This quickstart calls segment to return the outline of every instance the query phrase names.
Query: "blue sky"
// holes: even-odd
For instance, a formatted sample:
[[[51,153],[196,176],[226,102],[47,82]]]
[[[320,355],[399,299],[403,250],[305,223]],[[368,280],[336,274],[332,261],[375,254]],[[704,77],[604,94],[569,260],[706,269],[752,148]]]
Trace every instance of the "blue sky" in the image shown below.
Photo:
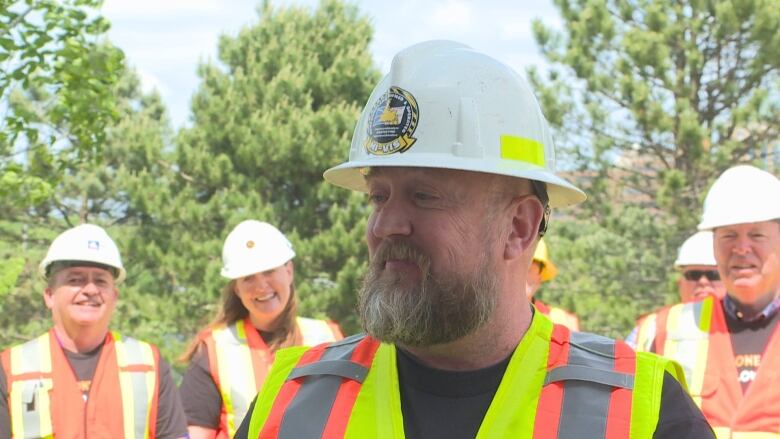
[[[236,35],[241,28],[258,22],[258,0],[105,0],[102,12],[113,24],[108,37],[124,51],[129,63],[139,72],[146,90],[156,88],[164,99],[175,128],[188,124],[190,98],[200,83],[195,71],[199,62],[216,59],[217,40],[220,34]],[[560,28],[560,18],[550,0],[485,0],[481,1],[445,0],[414,1],[410,0],[364,0],[355,2],[362,12],[371,18],[376,32],[371,47],[377,67],[383,72],[388,71],[393,55],[399,50],[417,42],[432,39],[452,39],[468,44],[501,60],[521,72],[529,65],[545,66],[532,36],[531,21],[537,17],[553,28]],[[271,3],[276,6],[295,4],[317,7],[318,0],[278,0]]]

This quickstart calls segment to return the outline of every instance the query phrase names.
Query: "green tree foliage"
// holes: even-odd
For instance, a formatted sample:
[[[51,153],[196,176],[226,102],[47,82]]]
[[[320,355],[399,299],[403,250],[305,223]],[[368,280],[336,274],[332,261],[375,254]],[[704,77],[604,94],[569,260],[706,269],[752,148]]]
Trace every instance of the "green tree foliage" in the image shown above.
[[[357,329],[354,313],[354,292],[366,259],[363,233],[366,214],[363,197],[323,183],[322,171],[345,159],[355,120],[377,77],[368,48],[372,33],[369,22],[355,7],[338,0],[325,0],[314,10],[303,7],[273,8],[266,2],[259,10],[259,21],[234,37],[222,36],[219,45],[219,63],[208,62],[198,68],[202,83],[192,99],[192,127],[182,130],[177,138],[168,185],[138,197],[150,221],[142,226],[143,238],[133,240],[134,251],[138,251],[142,283],[148,291],[176,296],[177,333],[189,337],[214,316],[225,280],[219,276],[222,244],[229,231],[243,219],[260,219],[276,225],[292,240],[297,254],[295,260],[296,292],[301,300],[300,313],[306,315],[336,319],[350,332]]]
[[[53,196],[62,170],[79,163],[95,162],[105,139],[106,128],[114,122],[117,116],[111,91],[121,70],[122,52],[100,43],[100,37],[108,28],[108,22],[94,12],[100,1],[40,1],[3,1],[0,10],[0,109],[0,208],[0,236],[7,241],[0,247],[4,259],[0,274],[5,292],[12,294],[12,288],[29,267],[18,254],[20,244],[27,250],[35,251],[27,245],[31,224],[25,223],[27,213]],[[14,305],[3,304],[4,312]],[[26,312],[17,315],[22,323]]]
[[[659,274],[670,271],[678,245],[695,230],[705,192],[719,172],[737,162],[754,161],[763,164],[768,146],[780,138],[780,10],[774,0],[687,0],[682,2],[639,0],[554,0],[565,24],[562,32],[555,31],[538,21],[534,22],[534,36],[552,67],[544,76],[537,70],[528,71],[547,116],[558,131],[559,148],[591,198],[572,214],[581,219],[577,227],[591,232],[581,241],[563,237],[555,254],[565,257],[564,272],[576,269],[577,279],[562,275],[554,295],[582,310],[589,329],[609,331],[623,324],[633,305],[606,307],[616,320],[605,319],[586,303],[593,296],[606,303],[651,295],[649,304],[659,305],[671,296],[672,283]],[[568,257],[586,257],[587,267]],[[556,230],[566,234],[573,225],[567,224]],[[621,253],[625,261],[613,258]]]
[[[18,209],[13,217],[4,217],[0,225],[0,251],[4,256],[22,259],[23,267],[18,271],[19,279],[4,298],[0,315],[0,326],[8,329],[0,337],[0,347],[26,339],[51,326],[50,312],[44,306],[41,294],[46,285],[37,273],[37,267],[53,238],[66,229],[83,222],[97,223],[105,227],[118,244],[129,274],[127,282],[120,286],[120,305],[114,321],[117,327],[140,337],[153,335],[154,325],[139,327],[140,320],[137,315],[156,305],[163,311],[156,314],[159,321],[170,322],[164,307],[171,301],[153,289],[140,290],[138,257],[133,245],[140,235],[139,228],[147,219],[141,200],[146,199],[139,187],[146,193],[170,174],[170,164],[165,160],[171,153],[171,135],[162,102],[157,94],[142,94],[137,76],[123,67],[123,74],[109,92],[118,116],[116,122],[106,127],[99,153],[88,160],[66,160],[59,166],[38,154],[29,155],[28,172],[32,178],[44,178],[51,173],[57,175],[51,196],[46,200],[25,209]],[[47,109],[52,108],[52,98],[43,92],[21,95],[13,104],[39,113],[42,124],[54,124]],[[161,332],[147,339],[164,342]],[[69,135],[68,126],[61,126],[62,135]],[[47,150],[43,146],[35,151]]]
[[[203,82],[192,101],[193,125],[173,136],[158,95],[141,93],[137,76],[126,68],[108,92],[117,118],[103,127],[99,153],[82,160],[58,160],[60,149],[47,147],[40,136],[25,158],[26,173],[36,179],[55,174],[47,200],[0,215],[0,252],[9,259],[8,269],[21,274],[0,303],[0,347],[26,339],[52,324],[40,296],[45,286],[35,271],[53,237],[65,229],[86,220],[104,226],[119,246],[129,276],[120,289],[120,302],[111,327],[158,344],[168,359],[178,357],[185,342],[215,313],[224,279],[219,276],[222,244],[229,230],[242,220],[252,218],[272,222],[290,237],[296,249],[296,291],[301,299],[301,314],[336,319],[348,333],[358,330],[354,312],[355,292],[367,259],[363,237],[367,207],[363,196],[324,184],[321,172],[345,159],[355,119],[378,77],[367,48],[373,31],[366,17],[359,15],[356,8],[337,0],[325,0],[315,10],[298,7],[276,9],[263,4],[258,22],[235,37],[221,38],[218,63],[206,63],[198,69]],[[14,110],[36,114],[36,127],[51,126],[66,139],[76,138],[71,124],[59,123],[51,109],[60,107],[62,98],[53,87],[40,86],[17,94],[12,103]],[[0,276],[0,288],[15,282]],[[103,44],[95,50],[115,50]]]
[[[62,1],[46,0],[5,0],[0,9],[0,78],[0,106],[5,114],[0,121],[0,193],[5,199],[14,198],[22,207],[46,199],[56,183],[56,174],[33,177],[24,163],[24,157],[31,153],[50,160],[58,167],[64,167],[67,161],[93,160],[100,152],[107,127],[114,123],[117,115],[113,100],[109,94],[121,71],[122,52],[109,46],[100,47],[100,37],[109,29],[109,23],[95,12],[101,1],[97,0]],[[41,106],[32,108],[17,104],[25,100],[32,94]]]

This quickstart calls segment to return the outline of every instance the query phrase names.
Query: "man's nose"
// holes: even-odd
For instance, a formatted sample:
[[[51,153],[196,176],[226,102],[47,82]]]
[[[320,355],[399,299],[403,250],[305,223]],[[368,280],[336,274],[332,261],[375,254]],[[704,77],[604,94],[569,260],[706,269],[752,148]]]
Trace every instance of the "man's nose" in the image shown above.
[[[100,293],[100,289],[95,282],[96,281],[88,280],[83,287],[81,291],[83,294],[92,295],[96,295]]]
[[[752,250],[752,244],[750,239],[746,236],[740,236],[736,241],[733,250],[734,254],[743,255],[749,254]]]
[[[390,197],[387,201],[373,212],[369,224],[369,228],[370,232],[374,237],[382,239],[394,236],[409,236],[413,230],[411,219],[411,207],[403,200],[398,197]]]

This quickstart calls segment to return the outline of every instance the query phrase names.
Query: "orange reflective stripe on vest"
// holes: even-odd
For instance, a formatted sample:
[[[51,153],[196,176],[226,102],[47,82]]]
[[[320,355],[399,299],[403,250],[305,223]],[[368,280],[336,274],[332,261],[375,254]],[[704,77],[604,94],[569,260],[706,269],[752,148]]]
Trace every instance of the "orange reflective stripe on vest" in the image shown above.
[[[263,438],[287,438],[320,437],[335,438],[344,436],[351,411],[379,344],[377,340],[364,336],[359,343],[353,344],[353,337],[340,342],[315,347],[303,355],[283,386],[264,428],[259,435]],[[290,404],[298,396],[300,403],[290,408]],[[306,418],[306,422],[295,421]]]
[[[226,326],[215,327],[204,339],[207,347],[210,372],[222,398],[222,404],[218,437],[233,437],[244,418],[251,402],[262,385],[274,358],[273,354],[257,330],[247,318]],[[320,320],[298,317],[296,320],[304,345],[313,345],[336,340],[342,338],[340,331],[336,325]]]
[[[574,333],[560,325],[556,325],[551,335],[545,383],[538,401],[532,436],[539,439],[588,438],[621,439],[630,438],[634,376],[636,355],[626,344],[590,334]],[[303,353],[274,398],[270,411],[258,434],[261,439],[326,438],[343,438],[356,400],[371,366],[380,343],[370,337],[360,335],[348,338],[341,342],[318,346]],[[519,406],[516,410],[501,408],[509,418],[523,410]]]
[[[117,334],[108,334],[102,348],[86,403],[69,363],[52,330],[31,341],[11,348],[2,353],[3,366],[7,376],[12,437],[17,438],[51,437],[55,433],[60,437],[108,437],[146,439],[155,437],[159,381],[159,352],[152,345],[130,338],[122,338]]]
[[[764,352],[755,380],[744,394],[740,385],[730,336],[720,300],[711,296],[700,301],[679,304],[659,313],[656,346],[660,354],[678,361],[684,368],[693,398],[715,430],[718,438],[759,438],[780,437],[780,373],[780,331],[775,329]]]
[[[634,369],[636,360],[634,351],[624,343],[614,341],[584,333],[571,333],[564,326],[556,325],[553,330],[548,359],[548,371],[539,401],[534,429],[534,438],[547,439],[581,437],[615,439],[629,437]],[[599,383],[603,386],[584,386],[573,384],[584,381]],[[586,416],[583,407],[588,407]]]

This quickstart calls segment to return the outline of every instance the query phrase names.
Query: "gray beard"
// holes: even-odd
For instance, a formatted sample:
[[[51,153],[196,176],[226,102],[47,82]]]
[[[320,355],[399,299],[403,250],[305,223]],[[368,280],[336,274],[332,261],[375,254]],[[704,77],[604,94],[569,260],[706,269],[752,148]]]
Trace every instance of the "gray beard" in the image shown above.
[[[449,273],[435,277],[430,270],[430,259],[419,250],[404,242],[386,242],[379,247],[373,257],[359,294],[358,308],[363,327],[368,334],[384,342],[414,347],[426,347],[455,341],[474,332],[485,324],[493,314],[497,299],[497,282],[494,276],[489,275],[490,260],[486,254],[481,255],[480,262],[473,273]],[[387,258],[404,258],[416,261],[422,273],[422,280],[418,285],[403,286],[404,279],[398,274],[385,272],[383,267]]]

